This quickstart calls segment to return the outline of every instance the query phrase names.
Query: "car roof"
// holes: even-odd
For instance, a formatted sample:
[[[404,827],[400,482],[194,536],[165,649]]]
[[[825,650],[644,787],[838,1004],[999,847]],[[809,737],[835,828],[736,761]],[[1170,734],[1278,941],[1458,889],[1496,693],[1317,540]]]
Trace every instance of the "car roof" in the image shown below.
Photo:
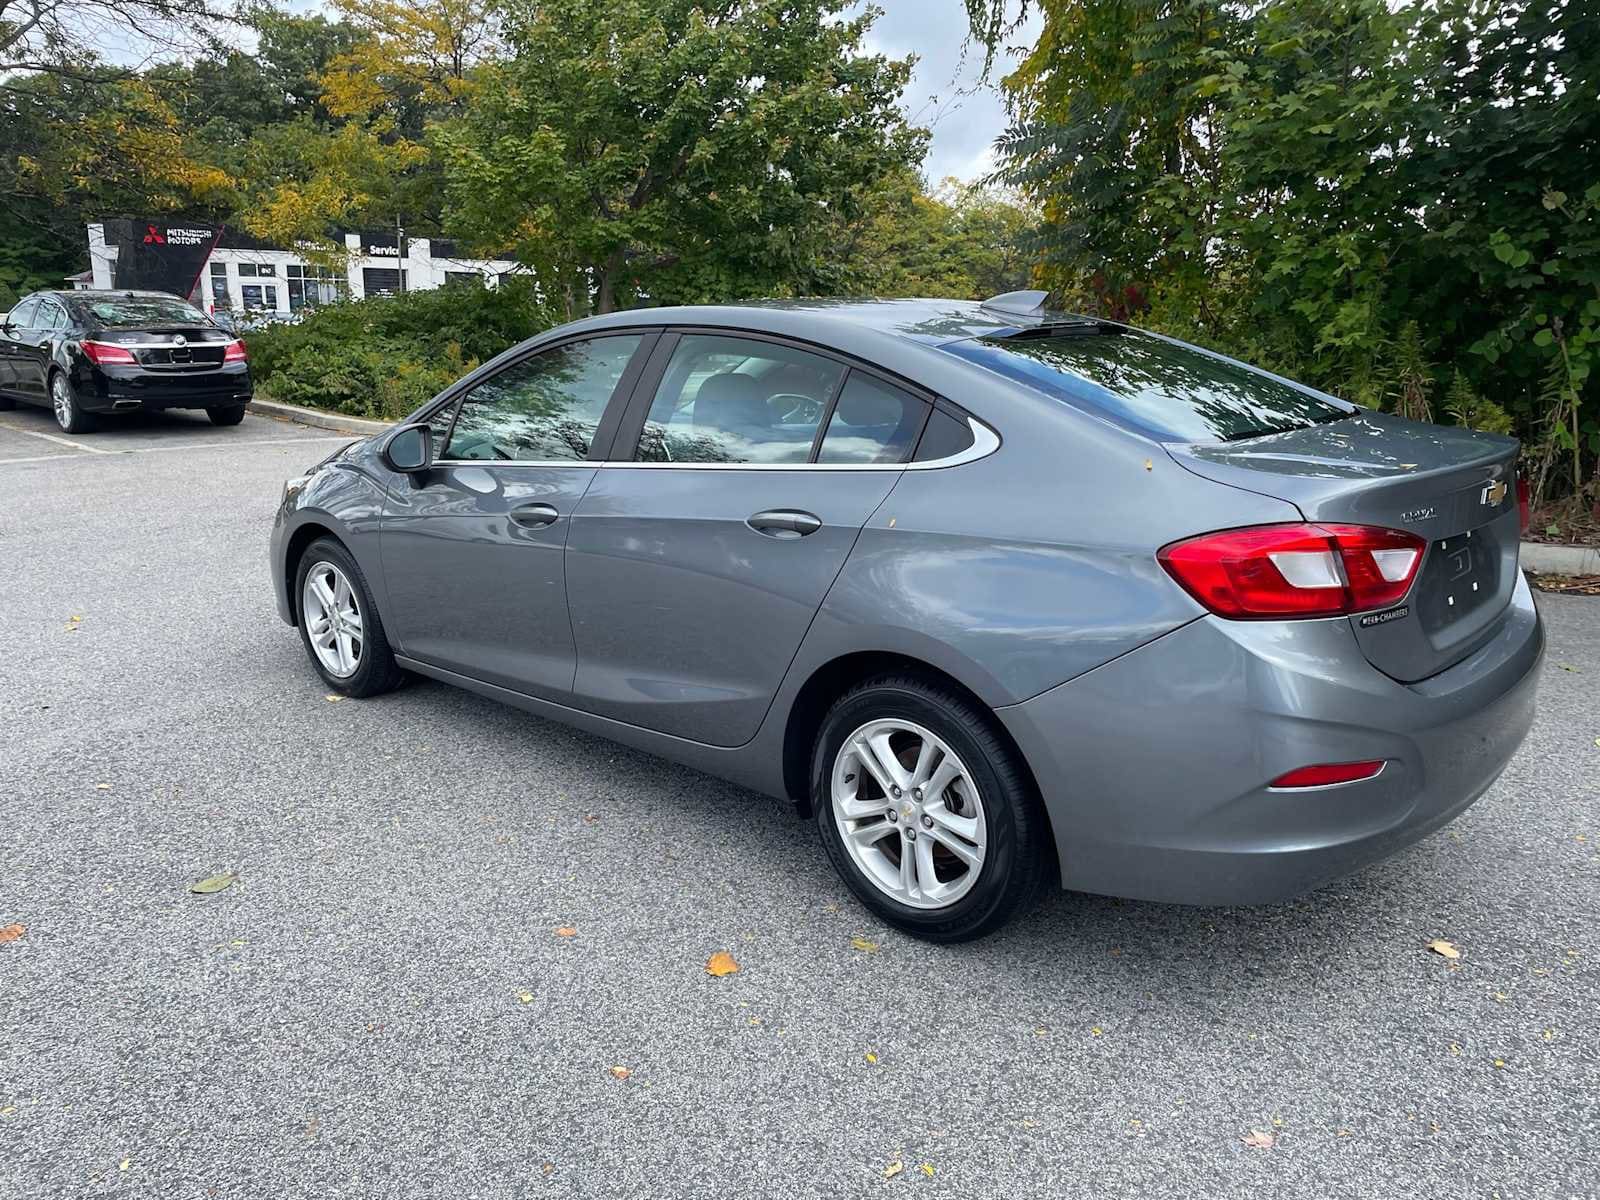
[[[1003,335],[1066,315],[1040,309],[1025,314],[991,308],[977,301],[933,298],[883,299],[843,299],[809,298],[759,301],[721,305],[676,306],[633,309],[586,319],[575,324],[588,328],[635,326],[710,326],[783,333],[834,344],[836,338],[866,333],[906,340],[930,346],[987,335]]]

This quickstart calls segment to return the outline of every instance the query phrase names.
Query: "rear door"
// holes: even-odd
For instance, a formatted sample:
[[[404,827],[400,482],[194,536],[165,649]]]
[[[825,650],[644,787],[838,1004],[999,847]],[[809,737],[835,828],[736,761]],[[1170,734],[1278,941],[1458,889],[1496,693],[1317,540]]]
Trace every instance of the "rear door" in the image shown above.
[[[613,399],[623,402],[656,334],[638,330],[566,341],[509,364],[474,384],[435,418],[436,467],[423,475],[391,477],[380,539],[390,633],[404,654],[435,666],[525,693],[565,701],[569,696],[576,662],[564,578],[563,551],[578,503],[596,477],[598,442],[609,443],[607,413]]]
[[[798,646],[866,521],[892,490],[928,415],[928,403],[890,381],[805,347],[751,335],[706,331],[664,336],[618,436],[617,449],[580,503],[567,543],[567,581],[578,661],[573,700],[583,708],[644,727],[717,746],[737,746],[754,736]]]

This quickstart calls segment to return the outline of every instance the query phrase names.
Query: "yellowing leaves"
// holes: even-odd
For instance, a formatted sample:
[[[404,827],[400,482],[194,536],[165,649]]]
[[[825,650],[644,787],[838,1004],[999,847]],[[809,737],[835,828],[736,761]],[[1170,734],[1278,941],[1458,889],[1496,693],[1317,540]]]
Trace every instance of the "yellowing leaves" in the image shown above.
[[[875,953],[880,949],[879,944],[869,940],[860,936],[854,936],[851,940],[851,945],[854,950],[864,953]]]
[[[883,1171],[883,1178],[890,1179],[895,1177],[902,1173],[904,1169],[904,1163],[898,1159],[888,1164]]]
[[[1247,1146],[1258,1149],[1269,1149],[1275,1146],[1277,1142],[1277,1135],[1270,1131],[1252,1130],[1241,1138],[1242,1142]]]
[[[1461,956],[1461,951],[1453,942],[1442,939],[1434,939],[1427,944],[1427,949],[1449,960],[1458,960]]]
[[[558,938],[569,939],[575,937],[577,929],[571,926],[561,926],[555,928],[554,933]]]
[[[518,994],[518,1001],[525,1005],[531,1003],[535,998],[532,992],[523,991]]]
[[[732,955],[726,951],[717,951],[711,955],[706,964],[705,969],[708,974],[714,977],[721,977],[737,973],[740,969],[739,965]]]
[[[632,1072],[630,1068],[620,1065],[614,1065],[609,1068],[609,1074],[616,1079],[621,1080],[626,1080],[631,1076]]]
[[[0,928],[0,944],[4,944],[17,941],[23,936],[26,930],[26,926],[20,923],[11,923]]]
[[[192,894],[203,895],[215,894],[228,889],[238,878],[238,874],[231,872],[225,872],[205,878],[191,885],[189,890]]]

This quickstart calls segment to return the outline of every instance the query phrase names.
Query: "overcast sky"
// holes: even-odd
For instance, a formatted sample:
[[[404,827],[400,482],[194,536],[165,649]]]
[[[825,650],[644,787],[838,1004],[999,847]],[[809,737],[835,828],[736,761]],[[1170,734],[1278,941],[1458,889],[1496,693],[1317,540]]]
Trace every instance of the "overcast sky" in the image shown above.
[[[1005,107],[992,83],[979,84],[983,48],[966,44],[968,28],[963,0],[873,0],[884,11],[870,34],[870,48],[899,58],[914,53],[919,59],[906,98],[907,109],[917,123],[931,128],[933,136],[924,171],[932,184],[951,174],[968,181],[992,168],[991,145],[1006,123]],[[1007,43],[1028,45],[1037,39],[1038,19],[1036,11]],[[991,73],[995,79],[1004,74],[1010,59],[999,59]]]

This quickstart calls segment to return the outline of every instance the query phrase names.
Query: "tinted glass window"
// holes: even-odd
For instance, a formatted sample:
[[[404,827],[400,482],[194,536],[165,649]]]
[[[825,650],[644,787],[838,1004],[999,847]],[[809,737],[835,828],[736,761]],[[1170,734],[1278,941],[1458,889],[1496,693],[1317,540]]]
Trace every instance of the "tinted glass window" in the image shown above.
[[[942,348],[1071,405],[1094,412],[1163,441],[1211,441],[1240,439],[1339,419],[1349,414],[1345,407],[1301,392],[1270,378],[1165,341],[1137,333],[1089,332],[1053,336],[971,340],[946,344]]]
[[[166,322],[190,324],[204,324],[206,319],[198,310],[185,302],[174,298],[155,296],[126,296],[89,301],[84,306],[95,322],[104,327],[124,327]]]
[[[18,304],[10,313],[7,319],[9,324],[20,329],[31,328],[33,320],[39,305],[38,299],[27,299]]]
[[[69,323],[65,312],[60,305],[49,301],[42,301],[35,322],[35,327],[42,330],[53,331],[65,329]]]
[[[638,461],[693,463],[803,463],[808,461],[821,416],[845,372],[843,366],[823,357],[774,343],[716,335],[686,335],[679,341],[651,405],[637,452]]]
[[[953,457],[970,448],[975,443],[970,424],[936,408],[932,413],[917,445],[915,460],[919,462],[935,461]]]
[[[446,459],[547,461],[586,459],[596,428],[642,337],[636,335],[606,337],[562,345],[511,366],[472,388],[463,398],[445,454]]]
[[[927,408],[924,402],[896,387],[855,370],[850,376],[840,394],[823,439],[817,459],[818,463],[844,463],[867,464],[899,463],[905,460],[921,429]]]

